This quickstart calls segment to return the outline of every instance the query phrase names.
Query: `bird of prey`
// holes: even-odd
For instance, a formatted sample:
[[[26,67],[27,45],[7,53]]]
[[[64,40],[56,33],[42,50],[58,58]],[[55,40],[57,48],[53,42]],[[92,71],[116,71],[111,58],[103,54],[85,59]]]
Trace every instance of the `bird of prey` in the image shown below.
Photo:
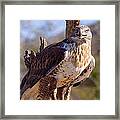
[[[43,49],[38,56],[39,57],[35,56],[32,52],[32,57],[30,61],[32,61],[28,72],[23,79],[20,86],[21,92],[21,98],[23,94],[27,89],[32,88],[39,80],[40,86],[40,91],[39,98],[42,99],[47,99],[49,98],[44,96],[48,96],[52,99],[57,99],[57,92],[59,93],[60,89],[64,87],[63,91],[66,88],[64,96],[60,99],[65,99],[65,94],[70,94],[69,89],[75,84],[88,77],[92,71],[95,66],[95,60],[91,53],[91,46],[92,34],[89,27],[84,25],[79,26],[81,27],[76,27],[73,31],[70,38],[64,40],[58,43],[52,44]],[[54,83],[54,87],[50,87],[53,85]],[[41,86],[45,86],[44,88]]]

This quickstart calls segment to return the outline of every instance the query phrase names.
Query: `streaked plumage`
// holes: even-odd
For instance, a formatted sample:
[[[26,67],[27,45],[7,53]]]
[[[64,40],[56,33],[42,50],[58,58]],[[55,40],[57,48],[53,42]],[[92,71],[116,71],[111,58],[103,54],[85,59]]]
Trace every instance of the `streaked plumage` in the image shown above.
[[[32,61],[30,68],[28,72],[22,81],[21,84],[20,89],[21,87],[21,96],[28,88],[32,88],[38,81],[47,81],[51,79],[56,80],[56,82],[55,87],[50,91],[54,91],[56,87],[58,89],[64,87],[62,86],[67,86],[67,89],[68,91],[70,86],[80,81],[81,80],[83,80],[83,77],[81,77],[80,76],[85,69],[93,63],[93,57],[91,54],[91,43],[92,35],[90,29],[86,26],[82,26],[80,27],[76,27],[72,35],[69,39],[65,39],[62,41],[58,43],[54,44],[48,46],[39,53],[38,57],[35,58],[34,61]],[[50,93],[49,97],[53,97],[53,99],[56,99],[56,95],[52,96],[52,93]],[[40,95],[42,100],[42,96],[43,96],[46,94],[41,92]],[[88,72],[87,76],[85,73],[86,78],[89,76],[90,72]],[[48,91],[51,89],[48,86],[49,89],[45,90]],[[48,85],[49,86],[51,86],[46,84],[46,89]],[[77,79],[80,77],[80,79],[78,81]]]

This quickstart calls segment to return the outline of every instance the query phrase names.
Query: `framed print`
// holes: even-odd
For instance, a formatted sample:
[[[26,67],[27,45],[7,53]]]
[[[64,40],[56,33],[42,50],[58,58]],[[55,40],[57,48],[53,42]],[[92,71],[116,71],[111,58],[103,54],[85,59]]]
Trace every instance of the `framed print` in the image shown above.
[[[119,45],[119,2],[115,1],[75,1],[18,1],[12,2],[4,1],[0,3],[2,8],[1,17],[1,88],[1,118],[16,119],[68,119],[115,119],[119,119],[119,95],[118,91],[119,87],[119,73],[118,69]]]

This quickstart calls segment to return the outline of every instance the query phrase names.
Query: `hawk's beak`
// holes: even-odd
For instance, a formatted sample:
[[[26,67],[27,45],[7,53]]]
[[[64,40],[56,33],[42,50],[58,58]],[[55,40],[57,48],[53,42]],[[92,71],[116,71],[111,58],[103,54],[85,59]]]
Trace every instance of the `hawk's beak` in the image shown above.
[[[84,36],[88,36],[86,35],[81,35]]]

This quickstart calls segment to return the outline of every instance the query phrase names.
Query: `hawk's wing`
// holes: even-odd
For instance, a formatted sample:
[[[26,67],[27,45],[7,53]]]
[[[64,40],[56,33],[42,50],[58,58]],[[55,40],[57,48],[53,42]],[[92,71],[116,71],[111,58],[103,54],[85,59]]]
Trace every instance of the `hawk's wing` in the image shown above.
[[[31,68],[30,69],[23,79],[20,86],[21,92],[21,96],[24,93],[26,89],[30,88],[38,82],[40,78],[44,77],[45,75],[53,70],[65,57],[65,53],[66,49],[62,48],[59,47],[58,44],[53,44],[55,45],[51,45],[47,47],[44,49],[43,50],[40,54],[31,65]]]

